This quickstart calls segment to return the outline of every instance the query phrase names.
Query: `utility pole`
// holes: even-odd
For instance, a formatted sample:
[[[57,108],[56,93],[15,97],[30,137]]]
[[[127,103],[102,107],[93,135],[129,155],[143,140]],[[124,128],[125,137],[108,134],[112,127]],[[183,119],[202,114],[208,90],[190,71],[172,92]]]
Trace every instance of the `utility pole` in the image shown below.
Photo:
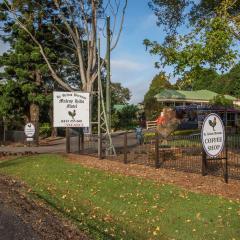
[[[102,139],[104,138],[106,142],[105,145],[106,153],[107,157],[109,155],[116,155],[116,151],[113,144],[110,131],[108,124],[106,108],[105,103],[103,98],[103,94],[101,78],[101,70],[100,68],[101,64],[100,51],[100,39],[98,39],[98,154],[99,158],[102,158],[102,147],[103,143]],[[104,136],[102,136],[102,131],[104,134]]]
[[[101,103],[102,99],[101,88],[101,71],[100,67],[101,63],[100,52],[101,54],[100,47],[100,37],[98,40],[98,156],[100,160],[102,157],[102,137],[101,120]]]
[[[108,15],[107,20],[107,71],[106,88],[106,111],[108,127],[111,134],[111,89],[110,91],[111,77],[110,60],[110,47],[111,49],[110,42],[111,37],[110,22],[110,18]]]

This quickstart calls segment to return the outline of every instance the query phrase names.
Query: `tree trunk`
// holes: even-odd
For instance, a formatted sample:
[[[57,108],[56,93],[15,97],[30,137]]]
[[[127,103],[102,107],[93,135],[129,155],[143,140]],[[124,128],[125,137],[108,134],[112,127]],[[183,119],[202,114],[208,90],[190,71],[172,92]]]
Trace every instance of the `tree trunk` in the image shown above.
[[[53,138],[57,136],[57,127],[56,129],[53,125],[53,105],[51,104],[49,108],[49,114],[48,112],[51,126],[51,137]]]
[[[33,103],[31,103],[30,106],[30,120],[35,126],[36,122],[37,124],[39,120],[39,106],[37,104]]]
[[[35,128],[35,140],[37,146],[39,143],[39,118],[40,112],[39,105],[33,102],[33,103],[30,104],[30,121],[34,124]],[[41,78],[41,74],[39,70],[36,70],[35,73],[35,81],[37,86],[40,87],[42,79]],[[36,93],[35,94],[36,96]]]
[[[38,147],[39,143],[39,106],[37,104],[33,103],[31,103],[30,108],[30,118],[31,124],[32,122],[35,127],[35,142]]]

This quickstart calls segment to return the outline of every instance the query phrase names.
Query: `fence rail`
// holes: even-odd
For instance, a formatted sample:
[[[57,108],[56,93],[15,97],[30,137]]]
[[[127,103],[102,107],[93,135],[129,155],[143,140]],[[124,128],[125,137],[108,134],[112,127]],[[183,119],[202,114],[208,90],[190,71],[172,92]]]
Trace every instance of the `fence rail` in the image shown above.
[[[148,121],[147,120],[146,125],[147,130],[152,129],[156,129],[157,125],[157,121]]]
[[[0,121],[0,143],[1,145],[18,144],[27,144],[30,143],[26,141],[26,136],[24,132],[24,127],[26,123],[19,121],[11,120],[13,121]],[[35,127],[35,133],[33,139],[33,143],[37,145],[38,145],[39,137],[39,123],[37,122],[32,122]]]
[[[102,154],[105,158],[125,163],[140,164],[158,168],[167,168],[189,172],[199,173],[204,175],[209,174],[219,176],[226,176],[226,170],[228,176],[231,178],[235,178],[240,179],[240,135],[238,134],[230,135],[227,139],[228,150],[226,147],[218,158],[213,158],[205,159],[202,148],[200,134],[195,134],[184,136],[171,136],[166,139],[162,139],[155,131],[148,131],[148,137],[145,139],[144,144],[138,144],[136,137],[134,132],[127,132],[113,135],[113,142],[116,148],[117,156],[106,156],[105,152],[106,144],[105,140],[103,138]],[[97,145],[98,139],[98,135],[90,135],[86,137],[85,136],[84,147],[80,152],[85,154],[89,154],[98,157],[98,152]],[[79,142],[75,132],[71,137],[71,152],[79,152],[77,145]],[[228,157],[227,162],[224,158],[227,150]]]

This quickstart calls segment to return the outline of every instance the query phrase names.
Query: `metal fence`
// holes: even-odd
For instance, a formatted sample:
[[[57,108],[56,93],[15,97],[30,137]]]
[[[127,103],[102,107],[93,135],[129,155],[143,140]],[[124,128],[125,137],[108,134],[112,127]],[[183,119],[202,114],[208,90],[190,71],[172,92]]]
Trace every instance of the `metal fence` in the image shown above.
[[[0,123],[0,140],[1,144],[3,144],[13,142],[24,142],[25,138],[24,131],[24,125],[19,124],[19,122],[11,121],[13,122],[7,121],[3,122],[2,120]]]
[[[24,144],[26,138],[24,132],[24,123],[22,123],[18,121],[1,121],[0,124],[0,143],[4,145],[13,144],[13,143],[17,144],[21,143]]]
[[[110,155],[106,156],[105,152],[106,148],[105,140],[103,138],[102,155],[105,158],[126,163],[137,164],[141,164],[158,168],[167,168],[189,172],[198,173],[203,175],[208,174],[240,179],[240,134],[232,134],[227,137],[226,142],[227,140],[226,146],[218,158],[205,158],[202,148],[200,133],[184,136],[171,136],[166,139],[162,139],[158,134],[153,131],[151,132],[147,132],[148,137],[145,139],[143,144],[138,144],[134,132],[124,132],[116,134],[112,136],[117,155],[116,156]],[[97,135],[85,136],[84,145],[81,149],[77,147],[80,142],[76,132],[72,132],[70,140],[71,152],[76,152],[98,156],[98,139]],[[227,153],[227,160],[223,159]]]
[[[16,145],[20,145],[18,146],[29,144],[30,142],[27,141],[27,138],[24,132],[24,128],[26,123],[24,121],[16,120],[8,120],[4,121],[0,121],[0,144],[3,145],[11,145],[15,146]],[[44,124],[32,121],[31,123],[35,126],[35,133],[31,142],[31,144],[38,145],[40,136],[42,138],[47,137],[47,134],[51,133],[51,130],[50,123],[46,125]]]

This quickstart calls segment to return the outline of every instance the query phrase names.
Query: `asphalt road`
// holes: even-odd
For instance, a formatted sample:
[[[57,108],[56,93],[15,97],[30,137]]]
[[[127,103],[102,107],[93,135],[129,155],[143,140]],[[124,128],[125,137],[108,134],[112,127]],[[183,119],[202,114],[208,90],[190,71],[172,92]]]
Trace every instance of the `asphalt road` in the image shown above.
[[[88,240],[88,237],[74,226],[70,222],[63,218],[42,202],[38,200],[29,197],[26,193],[27,187],[21,183],[9,177],[0,174],[0,240],[71,240]]]
[[[59,140],[51,141],[50,142],[38,147],[34,146],[1,146],[0,148],[0,152],[10,152],[14,153],[25,152],[30,151],[34,153],[64,153],[66,150],[66,145],[65,147],[66,142],[65,139],[57,139]]]
[[[65,138],[64,138],[52,141],[50,141],[38,147],[34,146],[1,146],[0,149],[0,153],[2,152],[9,153],[7,152],[16,153],[22,153],[26,152],[39,153],[65,153],[66,151],[66,142]],[[112,137],[113,145],[114,143],[115,148],[123,148],[124,146],[124,135],[123,131],[118,133],[114,133]],[[129,132],[127,135],[127,143],[129,147],[136,146],[137,142],[134,132]],[[70,144],[71,145],[70,149],[72,149],[74,153],[75,152],[77,151],[78,138],[77,136],[75,137],[71,137]],[[97,149],[97,137],[95,137],[93,142],[91,142],[91,147],[94,147],[94,149]],[[87,140],[85,146],[87,149],[89,145],[88,146]]]
[[[31,225],[24,222],[11,210],[6,208],[7,207],[2,204],[0,204],[0,240],[36,240],[40,239],[38,235],[35,233],[31,227]]]

